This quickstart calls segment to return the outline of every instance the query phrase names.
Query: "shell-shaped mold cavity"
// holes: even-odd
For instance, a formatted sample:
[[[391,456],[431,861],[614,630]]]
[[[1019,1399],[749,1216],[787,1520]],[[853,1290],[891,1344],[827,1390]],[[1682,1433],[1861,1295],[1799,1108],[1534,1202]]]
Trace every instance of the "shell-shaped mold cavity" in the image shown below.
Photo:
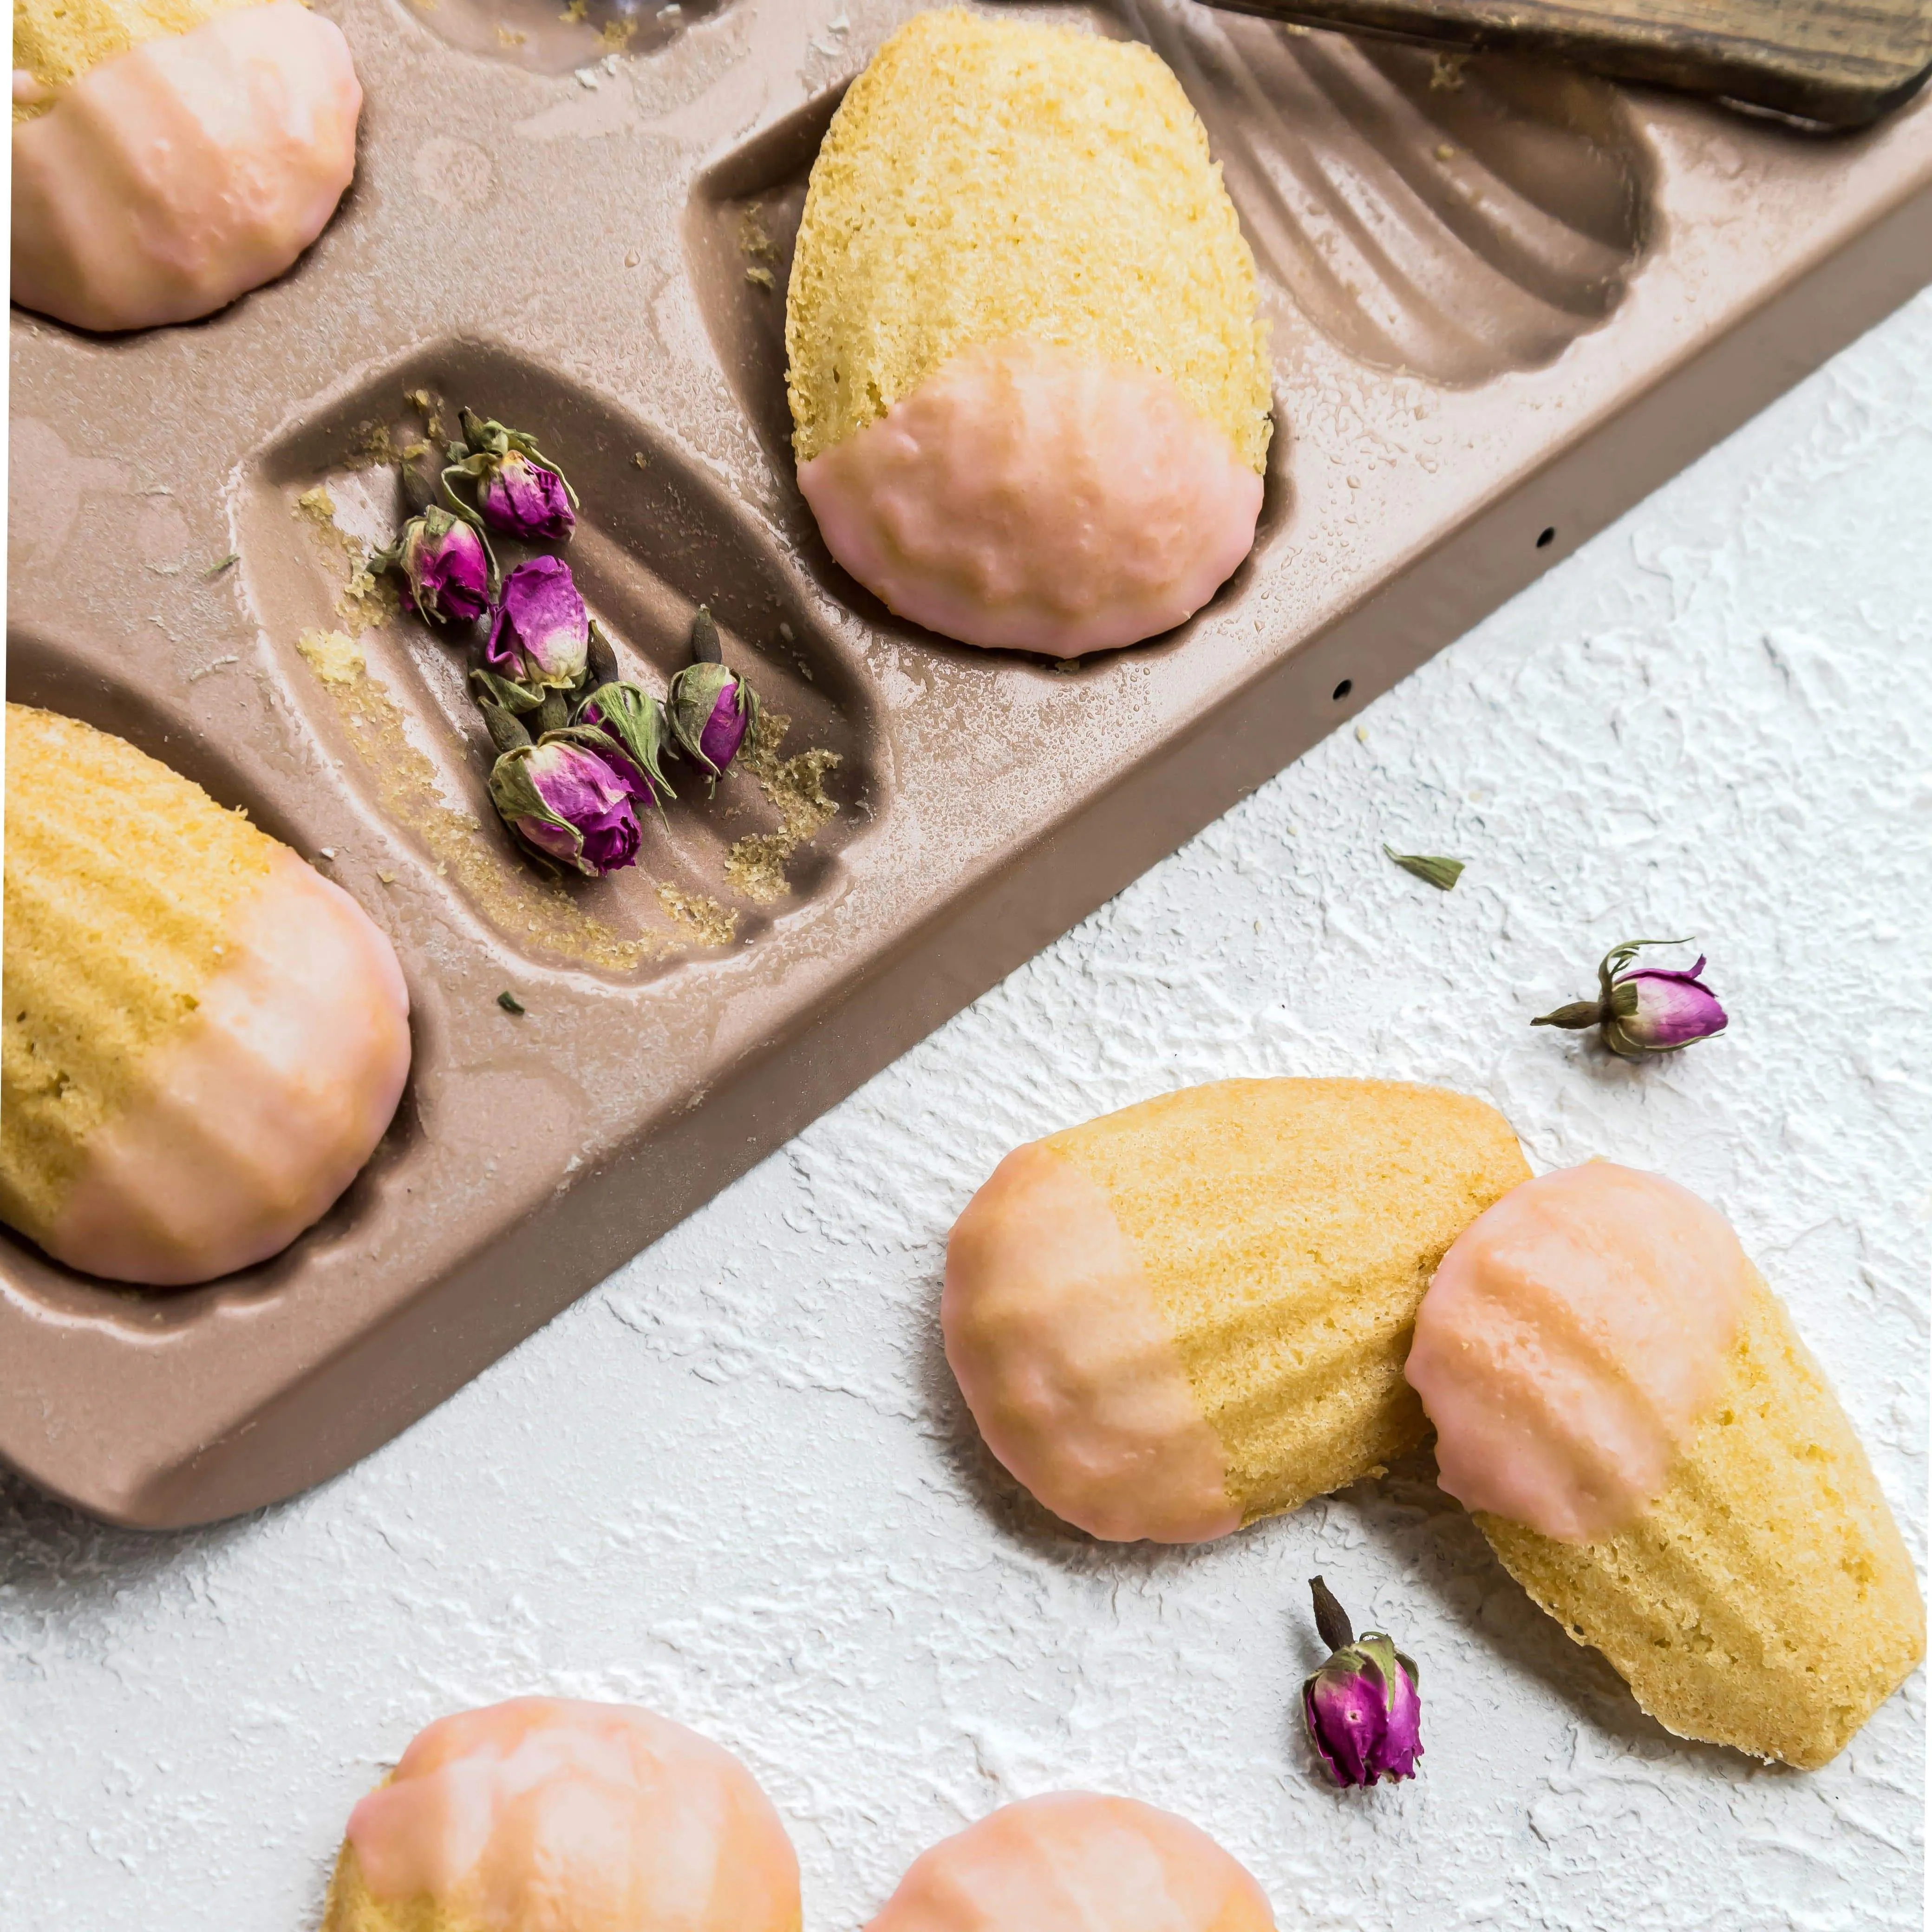
[[[1614,312],[1642,254],[1651,219],[1648,157],[1611,86],[1556,67],[1365,44],[1212,10],[1181,0],[1118,0],[1118,18],[1172,65],[1202,117],[1264,278],[1288,296],[1307,320],[1355,359],[1458,386],[1546,364]]]

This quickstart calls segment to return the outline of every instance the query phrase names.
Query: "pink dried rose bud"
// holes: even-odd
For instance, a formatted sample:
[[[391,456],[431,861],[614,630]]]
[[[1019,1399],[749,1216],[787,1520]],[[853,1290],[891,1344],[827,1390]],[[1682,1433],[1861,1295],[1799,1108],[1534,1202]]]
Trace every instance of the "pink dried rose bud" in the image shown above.
[[[404,578],[403,600],[406,608],[434,622],[471,622],[488,614],[491,562],[482,538],[467,521],[433,504],[407,521],[394,544],[371,560],[370,568],[395,569]]]
[[[502,599],[484,649],[484,663],[499,675],[535,688],[570,690],[578,684],[587,670],[590,620],[567,565],[558,559],[542,556],[518,566],[504,581]]]
[[[1680,940],[1626,942],[1612,949],[1599,964],[1600,994],[1596,1000],[1573,1002],[1532,1021],[1532,1025],[1549,1025],[1572,1030],[1599,1027],[1603,1042],[1612,1052],[1631,1060],[1676,1049],[1724,1031],[1728,1022],[1725,1010],[1700,976],[1707,962],[1702,954],[1687,972],[1650,968],[1627,970],[1640,950],[1647,946],[1688,944]]]
[[[464,408],[460,414],[465,440],[450,446],[451,462],[442,472],[446,489],[459,478],[471,484],[480,514],[492,527],[506,534],[532,541],[567,542],[574,532],[578,498],[559,468],[544,457],[533,437]]]
[[[551,736],[534,745],[511,749],[498,758],[488,782],[496,808],[512,832],[540,857],[594,878],[634,864],[640,841],[634,790],[624,776],[591,749]]]
[[[1302,1686],[1304,1723],[1311,1745],[1336,1783],[1345,1786],[1370,1786],[1382,1778],[1399,1780],[1412,1778],[1420,1754],[1419,1674],[1413,1660],[1396,1651],[1388,1635],[1372,1630],[1356,1639],[1350,1621],[1321,1577],[1310,1580],[1317,1626],[1332,1654]]]
[[[531,540],[567,542],[576,522],[562,475],[512,450],[478,486],[477,502],[482,517],[492,527],[507,534]]]

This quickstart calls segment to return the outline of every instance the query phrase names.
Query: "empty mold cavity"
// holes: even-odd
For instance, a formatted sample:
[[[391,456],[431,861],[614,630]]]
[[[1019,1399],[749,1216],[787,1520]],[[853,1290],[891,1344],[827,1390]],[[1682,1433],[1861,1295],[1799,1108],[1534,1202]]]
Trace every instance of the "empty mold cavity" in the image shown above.
[[[1117,0],[1120,26],[1154,46],[1174,69],[1202,117],[1264,278],[1352,358],[1460,386],[1546,364],[1614,312],[1642,253],[1651,216],[1648,157],[1612,87],[1558,67],[1361,41],[1218,11],[1183,0]]]
[[[580,967],[620,981],[653,979],[697,956],[746,944],[789,912],[836,889],[838,852],[874,812],[873,742],[866,692],[778,567],[771,539],[676,452],[602,401],[494,344],[454,339],[427,349],[327,402],[244,464],[237,506],[238,567],[266,643],[299,707],[354,789],[395,826],[428,874],[530,964]],[[548,878],[518,852],[489,802],[486,782],[495,755],[466,684],[485,630],[482,624],[435,628],[397,608],[393,576],[370,579],[360,567],[405,518],[396,454],[434,431],[453,435],[460,405],[530,432],[570,478],[582,501],[576,533],[563,554],[591,610],[614,643],[623,674],[660,694],[686,662],[696,608],[708,605],[720,626],[727,663],[742,670],[764,705],[766,719],[713,795],[689,761],[670,760],[664,820],[646,812],[638,864],[599,880]],[[504,570],[548,548],[494,539]]]
[[[0,1225],[0,1277],[8,1288],[66,1318],[104,1322],[162,1340],[219,1303],[252,1300],[280,1289],[298,1271],[348,1239],[385,1192],[406,1185],[400,1178],[422,1138],[415,1094],[426,1059],[438,1049],[412,998],[412,1066],[391,1126],[356,1180],[320,1220],[281,1253],[254,1267],[196,1287],[149,1290],[81,1274],[54,1261],[13,1230]],[[242,809],[266,832],[300,851],[311,845],[270,794],[249,782],[245,767],[190,710],[161,701],[148,690],[84,668],[86,656],[37,634],[10,630],[8,639],[8,699],[72,718],[126,740],[196,784],[223,806]],[[371,908],[382,924],[382,908]]]
[[[412,19],[448,44],[464,51],[544,74],[560,74],[580,70],[593,72],[600,61],[661,54],[682,38],[689,26],[726,10],[734,0],[412,0],[406,9]]]

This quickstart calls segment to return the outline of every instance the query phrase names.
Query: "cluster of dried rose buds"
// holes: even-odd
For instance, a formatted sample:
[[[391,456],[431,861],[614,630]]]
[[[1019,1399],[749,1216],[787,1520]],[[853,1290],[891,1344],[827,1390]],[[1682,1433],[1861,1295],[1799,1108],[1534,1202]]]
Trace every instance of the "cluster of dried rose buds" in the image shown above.
[[[502,574],[487,531],[528,542],[567,544],[574,530],[578,499],[565,476],[530,435],[462,410],[463,440],[448,446],[442,463],[405,464],[404,482],[413,513],[393,544],[372,561],[402,577],[404,604],[438,627],[489,626],[474,647],[468,682],[497,754],[488,784],[492,802],[518,843],[542,865],[596,878],[634,863],[642,836],[639,811],[676,795],[664,775],[663,760],[681,754],[695,765],[711,790],[729,768],[760,713],[756,694],[722,662],[717,625],[702,606],[692,628],[692,662],[675,674],[664,700],[621,675],[616,651],[588,610],[562,558],[540,554]]]

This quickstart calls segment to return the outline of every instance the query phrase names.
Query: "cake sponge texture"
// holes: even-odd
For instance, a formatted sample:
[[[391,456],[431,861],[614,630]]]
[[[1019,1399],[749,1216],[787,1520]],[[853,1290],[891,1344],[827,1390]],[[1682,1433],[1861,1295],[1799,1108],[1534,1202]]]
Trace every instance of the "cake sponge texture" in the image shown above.
[[[1279,1078],[1222,1082],[1180,1090],[1050,1136],[1042,1144],[1084,1172],[1108,1196],[1121,1229],[1138,1251],[1156,1305],[1174,1336],[1194,1399],[1222,1445],[1228,1492],[1246,1520],[1288,1508],[1369,1474],[1422,1442],[1427,1420],[1402,1372],[1418,1305],[1442,1254],[1472,1220],[1529,1174],[1513,1130],[1483,1102],[1442,1089],[1378,1081]]]
[[[786,317],[796,457],[802,464],[866,428],[964,349],[1022,337],[1166,374],[1256,472],[1263,470],[1271,427],[1264,326],[1258,318],[1255,267],[1202,125],[1174,75],[1150,50],[1077,28],[992,20],[952,9],[916,16],[887,40],[840,104],[814,166],[791,272]]]
[[[46,710],[7,705],[3,1024],[0,1024],[0,1217],[39,1239],[52,1227],[93,1132],[121,1115],[140,1090],[143,1064],[192,1019],[201,990],[220,967],[236,908],[264,884],[280,846],[237,812],[224,808],[196,784],[122,740]]]
[[[1672,1732],[1809,1769],[1828,1762],[1924,1657],[1924,1609],[1909,1556],[1857,1436],[1780,1303],[1753,1269],[1748,1304],[1720,1392],[1673,1468],[1666,1490],[1625,1530],[1588,1544],[1562,1543],[1505,1519],[1479,1513],[1476,1520],[1509,1571],[1576,1642],[1599,1648],[1626,1680],[1642,1707]]]
[[[94,68],[148,40],[188,32],[219,14],[258,3],[260,0],[14,0],[14,65],[31,74],[47,96],[38,101],[15,104],[16,122],[46,111],[54,96]]]

